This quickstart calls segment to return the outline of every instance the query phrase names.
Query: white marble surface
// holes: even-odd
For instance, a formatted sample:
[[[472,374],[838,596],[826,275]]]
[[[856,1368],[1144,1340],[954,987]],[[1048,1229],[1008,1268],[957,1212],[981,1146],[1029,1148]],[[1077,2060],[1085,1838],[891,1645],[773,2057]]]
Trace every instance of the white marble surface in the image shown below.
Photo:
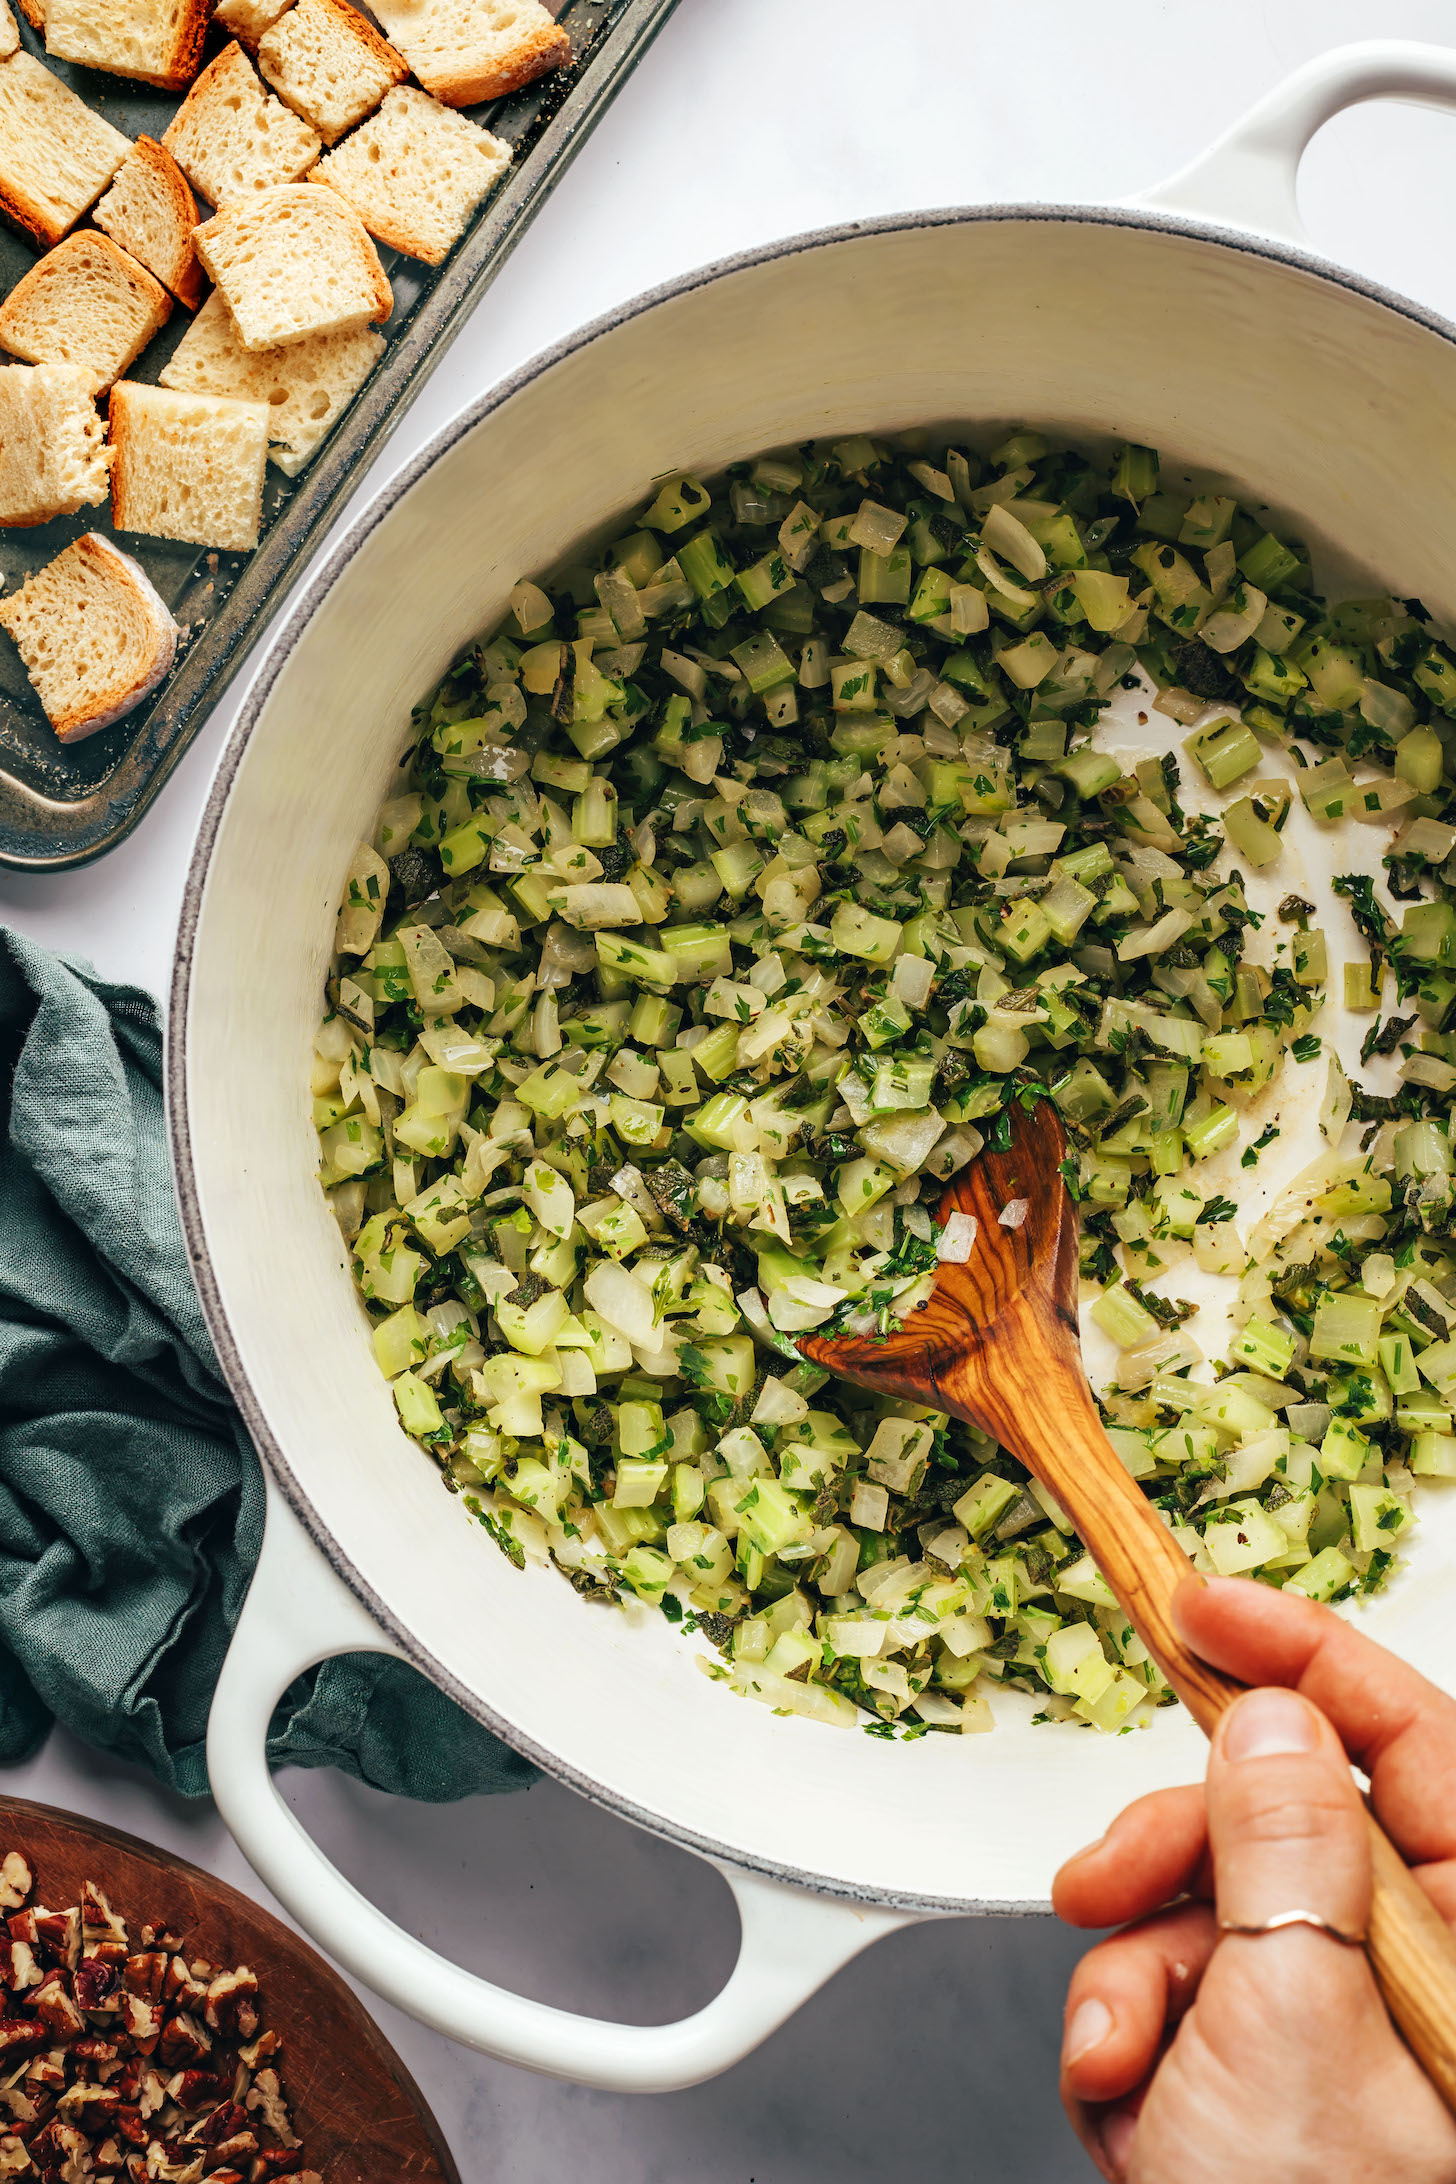
[[[785,233],[887,210],[984,200],[1100,200],[1138,189],[1178,167],[1294,65],[1327,47],[1375,34],[1456,45],[1450,8],[1433,0],[1226,0],[1217,11],[1182,0],[999,0],[680,0],[678,12],[360,488],[356,505],[480,390],[581,321],[675,272]],[[1047,1923],[932,1924],[903,1932],[854,1964],[756,2056],[714,2084],[672,2097],[626,2100],[562,2087],[492,2064],[380,2011],[439,2114],[469,2184],[540,2184],[574,2171],[602,2184],[897,2184],[925,2167],[979,2184],[1053,2184],[1090,2175],[1055,2109],[1054,2062],[1061,1987],[1078,1945]],[[735,1927],[725,1888],[708,1869],[544,1783],[525,1797],[422,1810],[325,1773],[286,1778],[298,1812],[365,1892],[442,1949],[533,1996],[648,2023],[703,2001],[728,1969]],[[1314,143],[1301,173],[1301,203],[1318,243],[1333,255],[1455,317],[1456,279],[1443,217],[1456,167],[1456,117],[1385,104],[1341,116]],[[0,917],[106,971],[164,990],[186,861],[209,778],[244,691],[244,675],[131,840],[94,867],[45,879],[0,872]],[[57,1737],[9,1785],[168,1844],[244,1886],[255,1885],[212,1810],[167,1798],[146,1778]]]

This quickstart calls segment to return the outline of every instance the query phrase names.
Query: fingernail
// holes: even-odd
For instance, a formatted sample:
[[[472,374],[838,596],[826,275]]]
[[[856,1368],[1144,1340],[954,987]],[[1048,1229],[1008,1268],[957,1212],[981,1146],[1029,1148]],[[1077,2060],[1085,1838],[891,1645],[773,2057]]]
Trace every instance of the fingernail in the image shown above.
[[[1115,2110],[1103,2119],[1100,2133],[1103,2150],[1110,2165],[1117,2174],[1122,2175],[1127,2168],[1137,2123],[1137,2117],[1126,2110]]]
[[[1295,1694],[1276,1689],[1255,1691],[1237,1701],[1224,1720],[1220,1741],[1222,1755],[1233,1762],[1313,1751],[1318,1743],[1318,1726],[1311,1708]]]
[[[1064,2060],[1073,2065],[1105,2040],[1113,2025],[1112,2013],[1100,1999],[1090,1998],[1080,2003],[1067,2025],[1064,2035]]]

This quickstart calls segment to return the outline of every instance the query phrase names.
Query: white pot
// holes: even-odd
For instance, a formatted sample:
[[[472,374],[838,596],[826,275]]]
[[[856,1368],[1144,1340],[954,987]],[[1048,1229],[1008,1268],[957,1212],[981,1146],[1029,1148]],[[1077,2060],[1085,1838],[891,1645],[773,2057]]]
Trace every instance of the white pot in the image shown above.
[[[664,2090],[711,2074],[745,2053],[855,1950],[910,1915],[1044,1910],[1054,1867],[1135,1795],[1202,1770],[1198,1733],[1176,1712],[1140,1736],[1102,1739],[1010,1723],[988,1737],[891,1744],[773,1715],[704,1680],[667,1622],[584,1604],[553,1570],[509,1568],[399,1430],[321,1193],[304,1087],[342,874],[395,776],[411,710],[464,644],[499,616],[514,578],[551,564],[579,534],[634,507],[647,480],[679,466],[705,473],[764,445],[941,420],[1049,424],[1071,435],[1131,437],[1269,499],[1309,537],[1351,544],[1391,588],[1456,621],[1456,333],[1301,250],[1292,175],[1308,135],[1342,104],[1383,93],[1456,101],[1456,55],[1432,48],[1366,45],[1306,68],[1204,160],[1144,205],[1110,209],[986,208],[915,215],[789,242],[685,278],[588,329],[479,402],[383,492],[327,563],[276,640],[220,767],[188,884],[172,1013],[171,1119],[187,1234],[220,1360],[274,1479],[266,1551],[216,1699],[209,1756],[217,1802],[254,1866],[307,1930],[380,1993],[445,2032],[509,2059],[600,2085]],[[730,1986],[697,2018],[658,2028],[615,2027],[524,2002],[446,1965],[368,1906],[305,1839],[267,1781],[263,1736],[276,1695],[309,1662],[358,1646],[399,1652],[540,1765],[602,1805],[722,1864],[743,1907],[744,1949]],[[1410,1587],[1390,1633],[1405,1651],[1440,1658],[1439,1588]]]

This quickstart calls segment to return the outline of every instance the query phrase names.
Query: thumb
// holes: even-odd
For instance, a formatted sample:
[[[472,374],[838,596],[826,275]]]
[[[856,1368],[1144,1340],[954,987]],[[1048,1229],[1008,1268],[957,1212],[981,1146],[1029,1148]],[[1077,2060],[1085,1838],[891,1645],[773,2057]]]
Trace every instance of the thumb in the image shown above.
[[[1265,1688],[1245,1694],[1223,1715],[1214,1740],[1207,1777],[1208,1824],[1220,1926],[1255,1926],[1296,1910],[1311,1913],[1347,1935],[1365,1935],[1372,1891],[1368,1825],[1343,1746],[1324,1716],[1299,1695],[1283,1688]],[[1346,1959],[1349,1972],[1367,1979],[1362,1952],[1303,1926],[1239,1942],[1240,1949],[1259,1950],[1261,1967],[1272,1973],[1271,1953],[1312,1965],[1311,1945],[1325,1959]],[[1320,1975],[1326,1980],[1337,1967],[1327,1960]]]

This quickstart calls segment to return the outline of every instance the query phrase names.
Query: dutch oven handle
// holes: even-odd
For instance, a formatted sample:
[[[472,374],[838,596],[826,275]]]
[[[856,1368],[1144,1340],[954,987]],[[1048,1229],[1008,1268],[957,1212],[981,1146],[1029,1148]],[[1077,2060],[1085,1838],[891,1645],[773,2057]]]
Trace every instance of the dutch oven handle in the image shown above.
[[[1442,107],[1456,106],[1456,50],[1414,42],[1370,41],[1335,49],[1304,64],[1258,102],[1206,151],[1163,183],[1129,201],[1137,207],[1191,215],[1217,224],[1252,229],[1305,247],[1310,242],[1297,207],[1296,178],[1301,156],[1315,133],[1338,112],[1367,100],[1389,98]]]
[[[212,1791],[224,1820],[256,1872],[305,1932],[349,1972],[418,2021],[443,2034],[512,2064],[612,2091],[661,2092],[681,2089],[719,2073],[749,2053],[862,1948],[908,1921],[911,1915],[817,1896],[714,1862],[736,1897],[741,1929],[739,1958],[725,1987],[703,2010],[672,2024],[636,2027],[574,2014],[515,1995],[460,1968],[390,1921],[337,1871],[303,1829],[275,1788],[265,1757],[269,1722],[279,1699],[296,1676],[323,1659],[355,1650],[402,1654],[323,1558],[269,1477],[265,1539],[260,1561],[215,1693],[209,1726],[208,1761]]]

